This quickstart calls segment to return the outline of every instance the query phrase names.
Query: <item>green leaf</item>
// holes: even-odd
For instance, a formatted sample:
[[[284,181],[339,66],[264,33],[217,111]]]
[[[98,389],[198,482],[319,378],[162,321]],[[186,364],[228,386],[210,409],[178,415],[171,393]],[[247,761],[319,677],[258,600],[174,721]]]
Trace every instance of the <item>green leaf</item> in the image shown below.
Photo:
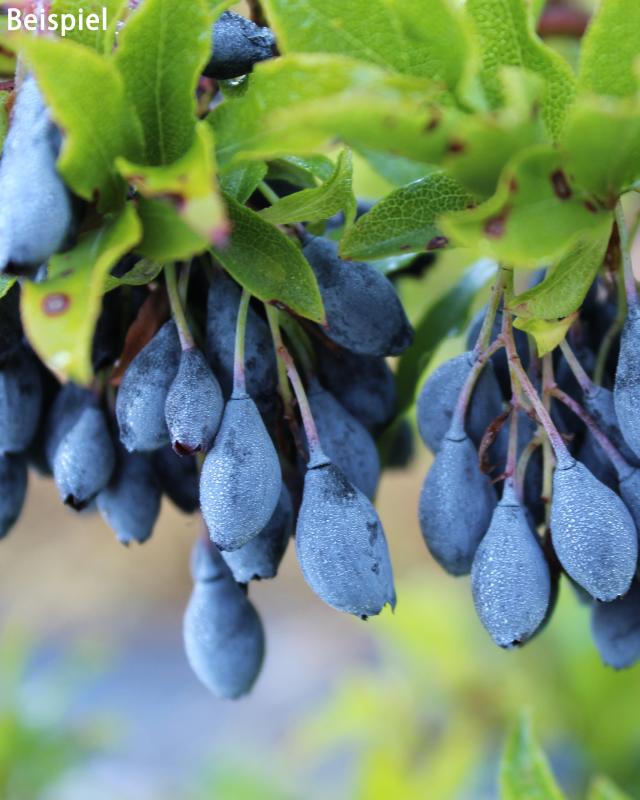
[[[543,281],[538,285],[511,299],[508,304],[509,309],[520,317],[552,320],[569,315],[580,307],[603,262],[611,232],[613,219],[608,217],[592,230],[586,232],[576,241],[571,249],[553,267]]]
[[[33,71],[50,108],[53,118],[65,133],[65,141],[58,164],[59,171],[74,192],[88,201],[98,197],[98,210],[105,211],[117,208],[124,201],[126,185],[115,169],[115,160],[119,155],[137,161],[142,155],[142,135],[137,115],[126,95],[122,79],[112,62],[89,49],[71,41],[41,37],[20,37],[21,49]]]
[[[216,247],[213,251],[217,259],[232,276],[253,295],[267,303],[277,303],[285,306],[295,313],[319,323],[324,323],[324,311],[321,296],[312,270],[299,248],[277,228],[263,220],[257,214],[228,198],[228,209],[232,230],[228,245],[222,248]]]
[[[574,313],[563,319],[556,320],[534,319],[526,319],[516,318],[514,321],[514,327],[527,333],[534,338],[539,356],[543,356],[552,351],[564,340],[569,329],[575,321],[577,317],[577,312]]]
[[[392,192],[359,219],[343,237],[340,248],[343,257],[358,259],[380,258],[392,255],[442,248],[446,244],[436,223],[439,216],[448,211],[463,209],[473,203],[473,198],[454,180],[442,173],[436,173]]]
[[[128,6],[128,0],[54,0],[51,4],[51,11],[57,15],[70,14],[77,19],[82,11],[85,21],[90,14],[98,14],[100,21],[96,31],[86,29],[82,30],[77,29],[66,34],[66,38],[105,54],[110,53],[115,43],[115,28],[117,23],[122,17]],[[106,10],[107,20],[107,26],[106,31],[102,25],[103,8]]]
[[[334,173],[335,166],[329,157],[321,155],[316,155],[305,158],[293,156],[287,156],[270,162],[268,176],[269,180],[284,180],[302,188],[315,188],[318,181],[325,182],[329,180]]]
[[[637,33],[640,29],[640,4],[635,0],[601,0],[599,7],[589,26],[582,43],[578,84],[581,91],[620,97],[628,97],[636,94],[639,87],[638,59],[639,49]]]
[[[225,238],[228,229],[224,206],[218,192],[216,180],[215,148],[212,129],[203,121],[196,126],[196,134],[192,144],[184,156],[166,166],[144,166],[119,158],[116,163],[122,175],[146,198],[166,199],[174,204],[179,215],[194,232],[211,243],[217,243]]]
[[[260,217],[273,224],[281,224],[299,222],[317,222],[328,219],[339,212],[344,210],[349,218],[354,216],[356,203],[352,188],[353,172],[352,156],[349,150],[345,149],[339,154],[333,174],[329,180],[320,187],[305,189],[282,198],[272,206],[260,212]]]
[[[503,753],[500,776],[501,790],[501,800],[563,800],[564,796],[557,785],[548,765],[545,757],[534,738],[529,717],[523,716],[510,735]]]
[[[587,800],[632,800],[631,796],[620,790],[611,780],[603,776],[596,777],[591,785],[587,796]]]
[[[618,196],[640,176],[640,100],[638,95],[623,99],[592,96],[580,97],[571,111],[562,140],[570,170],[580,184],[609,206],[613,206]]]
[[[196,115],[196,89],[202,68],[210,56],[211,44],[211,16],[203,0],[191,0],[187,3],[177,3],[173,0],[147,0],[133,13],[121,32],[114,61],[122,74],[127,92],[138,112],[144,130],[146,163],[156,165],[172,163],[186,153],[193,143]]]
[[[394,186],[401,187],[413,181],[423,178],[436,168],[395,155],[388,153],[381,153],[364,148],[359,148],[359,153],[371,166],[375,172]]]
[[[104,287],[104,294],[121,286],[137,286],[146,285],[155,279],[164,268],[164,264],[143,258],[139,261],[122,277],[116,277],[112,275],[107,276]]]
[[[220,185],[221,191],[241,203],[245,203],[253,193],[257,187],[267,174],[267,163],[260,161],[248,162],[240,164],[220,177]]]
[[[413,405],[417,388],[420,382],[420,376],[428,366],[440,342],[448,336],[463,330],[469,319],[474,300],[478,292],[495,273],[496,266],[494,262],[484,259],[473,264],[467,269],[458,283],[429,307],[415,328],[414,340],[411,346],[401,357],[396,375],[396,381],[398,396],[398,413],[403,412]]]
[[[150,259],[165,262],[169,261],[186,260],[196,255],[204,253],[209,247],[209,241],[195,233],[186,223],[179,214],[174,205],[162,200],[150,200],[143,197],[138,200],[138,213],[143,226],[143,237],[141,243],[136,249],[142,255]]]
[[[440,157],[454,138],[455,128],[462,114],[451,108],[441,108],[434,104],[438,96],[431,83],[416,78],[388,73],[372,65],[337,56],[284,56],[258,65],[252,74],[249,88],[244,96],[219,105],[208,118],[215,128],[219,163],[222,171],[241,160],[271,159],[294,155],[306,156],[332,144],[338,138],[357,149],[362,147],[380,152],[393,152],[418,161],[432,163]]]
[[[483,63],[480,79],[491,108],[498,108],[505,103],[504,90],[500,80],[500,68],[506,66],[523,67],[541,76],[545,86],[542,98],[542,115],[549,132],[555,138],[559,137],[568,108],[575,94],[575,79],[568,64],[538,38],[533,29],[532,21],[525,0],[468,0],[465,7],[474,22],[482,43]]]
[[[560,154],[551,148],[537,146],[526,150],[512,161],[504,171],[494,197],[474,209],[449,214],[442,217],[440,224],[444,234],[456,245],[473,248],[480,254],[517,267],[534,267],[547,264],[560,258],[580,235],[596,226],[612,212],[595,207],[587,195],[569,180]]]
[[[15,279],[0,275],[0,299],[4,298],[8,293],[12,287],[15,283]]]
[[[95,324],[99,315],[106,276],[120,258],[140,241],[141,228],[132,204],[127,204],[118,216],[106,222],[103,227],[82,236],[74,249],[66,253],[54,256],[49,263],[49,279],[41,283],[26,282],[22,287],[21,302],[21,313],[28,339],[44,363],[58,374],[82,384],[88,384],[92,377],[91,352]]]

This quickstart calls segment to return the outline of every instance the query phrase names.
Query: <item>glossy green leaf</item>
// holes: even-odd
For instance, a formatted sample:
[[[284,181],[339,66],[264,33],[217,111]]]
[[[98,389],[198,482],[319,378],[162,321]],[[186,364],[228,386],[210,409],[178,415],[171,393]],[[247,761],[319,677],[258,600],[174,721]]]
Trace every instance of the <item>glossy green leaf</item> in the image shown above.
[[[587,795],[587,800],[632,800],[631,796],[621,790],[610,780],[603,776],[599,776],[592,782]]]
[[[15,279],[0,275],[0,299],[4,298],[15,283]]]
[[[141,197],[138,201],[138,213],[143,226],[143,238],[136,251],[147,258],[163,262],[189,259],[195,255],[203,253],[209,248],[209,241],[194,232],[179,214],[174,205],[166,201],[148,199]]]
[[[443,109],[435,105],[437,96],[431,83],[416,78],[388,73],[375,66],[342,57],[315,55],[284,56],[258,65],[252,74],[249,89],[243,97],[220,104],[209,117],[216,134],[219,164],[223,171],[241,160],[271,159],[294,155],[305,156],[317,152],[341,139],[350,146],[367,148],[381,152],[399,153],[415,160],[431,163],[438,159],[447,148],[462,113],[452,108]]]
[[[575,79],[568,64],[538,38],[533,29],[533,25],[525,0],[467,0],[466,8],[474,23],[481,40],[483,57],[483,64],[480,79],[491,107],[498,108],[505,103],[504,89],[500,79],[500,68],[507,66],[523,67],[537,74],[543,79],[545,86],[541,101],[543,118],[550,133],[554,138],[558,137],[562,128],[568,107],[572,101],[575,93]]]
[[[552,320],[569,315],[581,306],[603,262],[611,232],[613,220],[610,216],[602,220],[600,224],[580,237],[566,254],[554,265],[545,279],[538,285],[511,299],[508,305],[511,310],[520,317]]]
[[[231,235],[228,243],[224,248],[216,247],[213,251],[217,259],[234,278],[254,296],[265,302],[281,304],[299,315],[320,323],[324,322],[324,311],[321,296],[312,270],[302,253],[301,249],[276,227],[265,221],[258,214],[228,198],[228,209],[231,226]]]
[[[224,205],[218,192],[216,177],[215,150],[212,130],[205,122],[197,124],[193,142],[186,154],[169,165],[148,167],[121,159],[116,162],[121,173],[145,198],[164,199],[175,205],[177,213],[194,232],[211,243],[219,243],[226,237],[228,226]]]
[[[565,338],[570,327],[575,321],[577,316],[577,312],[574,313],[563,319],[556,320],[536,319],[524,319],[516,318],[514,321],[514,327],[523,331],[532,336],[535,341],[538,354],[542,356],[554,350]]]
[[[570,170],[580,184],[609,206],[613,206],[620,193],[629,187],[640,175],[640,97],[636,95],[629,98],[618,98],[590,96],[579,98],[569,116],[562,141],[567,157]]]
[[[438,249],[446,245],[436,223],[439,216],[448,211],[464,209],[473,203],[473,198],[454,180],[442,173],[436,173],[392,192],[358,220],[345,235],[340,246],[342,256],[346,258],[361,259],[379,258],[409,252]]]
[[[187,3],[178,3],[173,0],[147,0],[132,14],[120,34],[115,61],[123,77],[127,92],[139,114],[144,131],[146,162],[153,165],[168,164],[183,156],[193,142],[196,112],[195,91],[203,66],[210,56],[211,43],[210,34],[212,18],[203,0],[191,0]]]
[[[305,189],[282,198],[270,207],[260,212],[260,217],[273,224],[281,224],[299,222],[316,222],[328,219],[341,211],[347,212],[347,216],[354,217],[356,202],[352,189],[353,172],[352,155],[346,148],[338,157],[333,174],[327,182],[316,188]]]
[[[431,166],[389,153],[381,153],[365,148],[359,148],[359,153],[369,164],[375,172],[395,187],[401,187],[413,181],[421,179],[437,169]]]
[[[58,165],[61,174],[76,194],[88,200],[98,198],[98,208],[103,211],[118,207],[124,201],[126,185],[115,168],[115,159],[120,156],[139,161],[142,153],[142,133],[136,113],[126,95],[122,78],[112,62],[89,49],[71,41],[41,37],[20,37],[21,49],[33,71],[51,110],[53,118],[65,133],[65,141]]]
[[[313,188],[318,185],[318,181],[325,182],[329,180],[334,173],[335,165],[328,156],[314,155],[305,158],[297,156],[287,156],[270,162],[268,176],[269,180],[284,180],[302,188]]]
[[[106,293],[115,289],[121,286],[137,286],[146,285],[156,279],[165,266],[161,263],[144,258],[136,263],[123,277],[116,277],[112,275],[108,275],[105,281],[104,292]]]
[[[564,796],[558,787],[544,755],[534,738],[529,719],[524,716],[515,727],[509,737],[502,757],[500,777],[501,793],[501,800],[563,800]]]
[[[447,337],[464,329],[468,322],[475,297],[480,290],[495,273],[496,266],[494,262],[483,259],[471,265],[456,285],[439,298],[428,308],[415,328],[414,340],[411,346],[401,357],[396,375],[396,382],[398,394],[398,413],[402,413],[414,404],[416,391],[421,381],[420,377],[427,368],[440,342]]]
[[[456,245],[473,248],[480,254],[517,267],[535,267],[556,261],[571,247],[578,237],[610,216],[610,211],[598,208],[584,192],[568,178],[561,155],[551,148],[533,147],[516,157],[503,173],[496,193],[487,201],[474,209],[445,215],[440,223],[444,234]]]
[[[223,192],[237,201],[241,203],[245,203],[253,193],[262,180],[265,178],[268,168],[266,162],[256,161],[254,162],[247,162],[239,164],[231,170],[220,176],[220,187]]]
[[[95,324],[100,312],[106,277],[118,260],[139,242],[141,234],[141,227],[133,207],[128,203],[118,216],[105,223],[103,227],[82,236],[75,248],[68,252],[54,257],[49,261],[49,279],[41,283],[24,283],[21,295],[21,314],[29,341],[45,364],[56,373],[82,384],[88,384],[92,377],[91,352]]]
[[[637,94],[639,87],[638,58],[640,50],[638,39],[640,28],[640,4],[635,0],[601,0],[597,12],[593,18],[583,40],[581,55],[579,77],[579,89],[584,92],[621,97],[627,97]]]
[[[96,31],[89,30],[86,25],[84,30],[77,29],[67,33],[65,37],[104,54],[111,52],[115,42],[115,27],[128,7],[128,0],[52,0],[51,11],[56,14],[70,14],[77,19],[82,11],[85,22],[90,14],[97,14],[99,18],[99,24]],[[102,23],[104,9],[106,11],[107,25],[106,30]]]

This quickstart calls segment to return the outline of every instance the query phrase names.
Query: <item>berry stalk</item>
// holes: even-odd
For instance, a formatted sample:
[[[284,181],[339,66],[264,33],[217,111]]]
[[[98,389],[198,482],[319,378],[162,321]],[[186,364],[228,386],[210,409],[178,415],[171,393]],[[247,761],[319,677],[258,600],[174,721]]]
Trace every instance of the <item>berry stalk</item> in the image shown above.
[[[327,458],[322,449],[317,429],[303,384],[292,357],[284,345],[279,348],[278,354],[284,363],[299,406],[303,424],[309,448],[309,464],[314,467],[327,462]]]
[[[175,322],[179,337],[181,346],[183,351],[191,349],[196,346],[188,324],[184,310],[183,303],[178,288],[175,265],[173,263],[166,265],[164,269],[167,292],[169,299],[172,315]]]
[[[236,396],[246,396],[245,344],[250,295],[245,288],[243,290],[238,310],[234,359],[233,394]]]

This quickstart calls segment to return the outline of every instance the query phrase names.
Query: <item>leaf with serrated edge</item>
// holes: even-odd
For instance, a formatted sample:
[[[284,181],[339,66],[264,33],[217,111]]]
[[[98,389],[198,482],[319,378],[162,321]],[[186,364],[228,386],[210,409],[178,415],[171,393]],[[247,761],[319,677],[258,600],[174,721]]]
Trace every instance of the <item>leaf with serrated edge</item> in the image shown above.
[[[638,67],[638,59],[640,52],[638,33],[640,29],[640,4],[635,0],[601,0],[597,11],[591,22],[582,42],[578,85],[581,92],[624,97],[635,95],[640,87]]]
[[[577,311],[565,318],[553,321],[544,319],[526,319],[516,318],[514,321],[514,327],[527,333],[534,338],[539,356],[543,356],[552,351],[564,340],[569,329],[577,317]]]
[[[107,211],[119,207],[125,200],[126,185],[115,169],[115,159],[120,155],[136,161],[141,156],[142,136],[137,116],[126,95],[122,79],[112,62],[85,47],[74,42],[58,39],[20,37],[20,46],[46,100],[55,121],[65,133],[65,140],[58,163],[60,173],[72,190],[81,197],[90,201],[97,195],[99,211]]]
[[[133,207],[128,203],[117,217],[105,223],[103,227],[82,236],[74,249],[66,253],[54,256],[49,263],[49,279],[40,283],[24,283],[21,295],[21,313],[28,339],[42,361],[57,374],[82,384],[88,384],[92,377],[91,352],[95,324],[99,315],[106,277],[118,260],[140,241],[141,227]]]
[[[508,304],[510,310],[521,318],[556,319],[569,315],[580,307],[603,262],[611,232],[613,220],[611,216],[603,219],[599,225],[588,231],[577,240],[572,247],[552,268],[543,281],[536,286],[512,298]]]
[[[213,248],[214,255],[232,277],[253,295],[266,303],[277,303],[286,307],[295,313],[322,324],[324,320],[323,304],[313,271],[303,255],[301,249],[276,227],[260,218],[256,213],[227,198],[231,232],[228,244],[222,248]]]
[[[203,67],[210,55],[212,15],[202,0],[191,0],[187,3],[179,3],[174,0],[146,0],[129,19],[120,34],[115,62],[123,77],[127,92],[138,112],[144,130],[146,163],[155,165],[172,163],[187,151],[193,142],[196,116],[196,87]]]
[[[325,220],[344,210],[348,210],[350,216],[354,213],[356,203],[352,188],[353,172],[352,157],[350,151],[345,149],[339,154],[334,172],[330,179],[320,187],[305,189],[282,198],[272,206],[260,212],[260,217],[273,224],[281,224],[299,222],[315,222]]]
[[[358,220],[342,239],[340,246],[342,257],[363,260],[425,250],[438,249],[446,245],[437,224],[438,217],[445,212],[465,208],[473,203],[473,198],[458,182],[442,173],[435,173],[392,192]]]
[[[558,787],[544,755],[534,738],[529,717],[523,716],[511,733],[502,756],[500,774],[501,800],[564,800],[564,796]]]
[[[425,163],[434,163],[447,148],[463,113],[454,109],[437,106],[439,95],[430,82],[407,76],[388,73],[375,66],[343,57],[316,55],[286,56],[257,65],[252,75],[248,91],[240,98],[229,100],[217,107],[208,118],[216,133],[218,159],[222,172],[242,160],[266,160],[294,155],[306,156],[332,144],[339,138],[350,146],[367,148],[381,152],[395,152]]]
[[[568,108],[575,94],[575,79],[568,64],[556,53],[544,44],[535,34],[529,12],[523,0],[468,0],[465,7],[475,25],[482,43],[483,63],[480,79],[492,108],[501,107],[505,100],[504,91],[499,78],[499,68],[506,66],[517,66],[526,68],[540,75],[546,84],[542,100],[542,114],[549,131],[555,139],[560,134]]]
[[[537,146],[528,149],[513,159],[503,172],[496,193],[487,201],[476,208],[443,216],[440,222],[444,235],[449,237],[455,245],[473,248],[477,253],[516,267],[537,267],[557,260],[572,246],[578,237],[610,216],[611,212],[595,206],[589,197],[568,179],[561,154],[549,147]]]
[[[118,159],[116,164],[121,173],[144,197],[166,199],[175,204],[178,214],[194,232],[212,243],[222,243],[228,231],[225,209],[217,189],[214,141],[211,127],[203,122],[196,125],[196,135],[187,153],[176,161],[166,166],[148,166],[132,163],[124,159]]]

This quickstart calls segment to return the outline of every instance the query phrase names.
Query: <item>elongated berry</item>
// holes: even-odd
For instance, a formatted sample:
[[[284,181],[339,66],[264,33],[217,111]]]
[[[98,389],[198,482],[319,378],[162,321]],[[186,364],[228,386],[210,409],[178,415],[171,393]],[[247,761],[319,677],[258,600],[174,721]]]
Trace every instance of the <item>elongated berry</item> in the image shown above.
[[[55,167],[60,147],[60,134],[53,123],[34,78],[28,74],[19,89],[13,111],[12,122],[5,141],[0,166],[0,273],[6,271],[15,274],[32,274],[54,254],[64,247],[74,227],[74,214],[71,196]]]
[[[396,392],[394,376],[384,358],[358,355],[352,353],[342,348],[335,353],[321,346],[318,350],[320,376],[323,383],[346,410],[370,430],[374,431],[383,427],[392,419],[396,408]]]
[[[227,403],[215,443],[205,459],[200,478],[200,496],[202,512],[212,540],[221,550],[236,550],[258,535],[268,523],[277,505],[282,485],[281,472],[277,453],[253,400],[248,395],[234,395]]]
[[[222,552],[222,556],[229,567],[235,580],[239,583],[247,583],[253,580],[258,580],[274,578],[284,555],[292,532],[293,524],[293,509],[290,495],[287,487],[283,484],[278,504],[271,518],[263,530],[246,544],[237,550]]]
[[[303,575],[314,592],[325,602],[336,609],[362,617],[377,616],[388,603],[393,609],[396,600],[392,570],[385,535],[379,518],[369,499],[348,481],[340,469],[326,460],[307,469],[303,497],[296,528],[296,544],[298,559]]]
[[[219,270],[213,274],[208,295],[206,355],[226,398],[230,397],[233,387],[235,340],[238,310],[242,291],[223,271]],[[248,394],[253,398],[258,408],[264,411],[272,406],[277,386],[277,367],[272,339],[267,323],[250,306],[248,313],[245,340],[245,368]]]
[[[620,428],[625,440],[636,456],[640,457],[640,416],[638,412],[640,405],[640,349],[638,345],[640,338],[640,307],[630,307],[622,332],[614,390],[615,411]]]
[[[235,699],[247,693],[252,687],[260,672],[264,656],[264,631],[258,614],[243,590],[234,580],[228,567],[212,545],[208,552],[199,544],[198,552],[193,560],[195,583],[184,618],[183,631],[185,650],[190,666],[200,681],[216,696],[227,699]]]
[[[433,556],[447,572],[456,576],[468,574],[478,545],[489,527],[496,501],[495,492],[488,477],[480,471],[477,451],[469,438],[448,434],[443,440],[439,451],[428,473],[422,489],[419,508],[419,517],[422,533],[428,548]]]
[[[620,428],[617,417],[613,392],[604,387],[594,385],[592,389],[583,394],[583,404],[585,408],[593,418],[599,427],[615,445],[620,451],[624,458],[631,463],[638,465],[637,457],[625,441]]]
[[[467,351],[441,365],[432,373],[423,386],[418,398],[417,409],[417,421],[420,434],[424,442],[436,454],[451,423],[451,419],[460,393],[474,364],[474,357],[472,351]],[[471,398],[466,418],[465,429],[474,444],[478,446],[489,424],[502,413],[502,394],[491,365],[488,361],[479,376]]]
[[[163,492],[176,507],[185,513],[190,514],[195,513],[199,508],[199,478],[196,460],[193,456],[177,456],[171,447],[167,445],[151,454],[151,461],[158,482]]]
[[[19,348],[0,365],[0,454],[24,452],[33,440],[37,431],[42,407],[42,382],[37,362],[32,354],[24,348]]]
[[[111,483],[97,495],[97,507],[104,520],[112,529],[121,543],[127,546],[134,541],[142,544],[150,538],[160,510],[161,493],[148,456],[138,453],[129,453],[120,448],[117,466]]]
[[[6,536],[19,518],[25,499],[27,487],[27,463],[22,455],[0,455],[0,540]]]
[[[512,487],[507,483],[501,500],[494,510],[489,528],[478,547],[473,561],[471,573],[473,597],[478,616],[498,646],[509,648],[523,643],[533,636],[545,619],[550,600],[551,588],[549,568],[538,540],[528,521],[523,507],[519,502]]]
[[[116,412],[122,442],[129,452],[156,450],[169,442],[169,433],[165,418],[165,406],[169,390],[178,370],[181,350],[174,322],[170,320],[161,328],[147,345],[138,353],[125,372],[117,395]]]
[[[204,76],[220,80],[236,78],[250,73],[256,63],[272,58],[275,54],[275,39],[270,29],[258,26],[250,20],[236,13],[224,11],[213,27],[213,50],[211,59],[203,71]]]
[[[180,455],[184,455],[209,451],[222,418],[224,402],[220,386],[204,356],[200,350],[194,347],[185,351],[181,354],[178,372],[169,389],[165,405],[165,417],[173,449]]]
[[[400,355],[413,341],[413,331],[392,283],[379,271],[369,264],[343,261],[338,255],[337,244],[329,239],[317,237],[310,240],[304,247],[304,253],[316,276],[324,304],[327,322],[327,335],[335,342],[360,355],[379,356]]]
[[[640,585],[635,580],[628,593],[620,599],[607,603],[594,603],[592,607],[591,624],[592,636],[604,663],[616,669],[623,669],[631,666],[640,659]]]
[[[638,536],[633,519],[620,497],[595,478],[584,465],[572,459],[559,464],[554,473],[551,513],[551,531],[554,550],[565,571],[596,600],[608,602],[626,594],[635,573],[638,557]]]
[[[58,394],[51,415],[51,427],[48,436],[48,453],[49,463],[62,501],[76,510],[84,509],[109,482],[115,466],[115,450],[104,413],[92,392],[81,388],[67,385]]]
[[[317,380],[313,380],[308,387],[309,402],[323,448],[327,456],[345,475],[347,479],[370,499],[375,496],[380,476],[380,463],[377,449],[374,441],[365,427],[347,411],[340,404],[331,393],[323,389]]]

